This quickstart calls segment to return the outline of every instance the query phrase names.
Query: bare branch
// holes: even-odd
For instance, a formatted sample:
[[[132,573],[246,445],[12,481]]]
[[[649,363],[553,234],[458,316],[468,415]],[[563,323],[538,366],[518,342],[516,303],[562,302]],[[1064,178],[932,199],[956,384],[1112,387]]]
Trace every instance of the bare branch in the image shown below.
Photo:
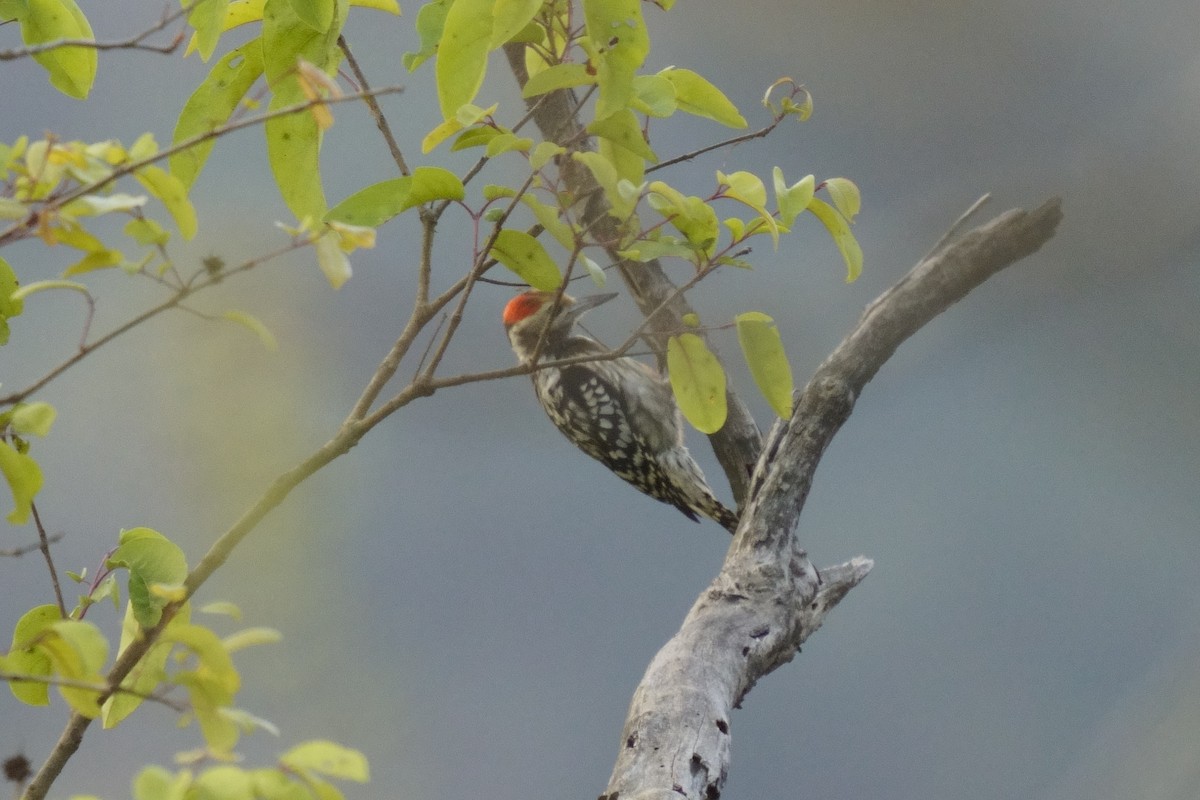
[[[730,714],[757,681],[788,661],[847,592],[866,577],[873,565],[869,559],[857,558],[817,574],[794,532],[822,453],[848,416],[864,386],[903,341],[997,271],[1036,251],[1053,235],[1062,213],[1056,198],[1032,212],[1013,210],[974,230],[922,262],[870,306],[856,327],[821,365],[800,395],[791,419],[775,424],[752,477],[750,498],[721,572],[700,596],[677,633],[654,658],[635,693],[622,736],[622,745],[604,797],[626,800],[675,797],[718,797],[730,767]]]
[[[24,555],[40,550],[43,545],[39,539],[39,542],[6,549],[0,549],[0,557],[18,558]],[[62,539],[65,534],[57,533],[46,537],[46,544],[57,542]]]
[[[64,619],[68,617],[68,613],[50,549],[51,539],[47,534],[40,517],[36,504],[31,502],[31,510],[39,538],[39,549],[42,554],[47,566],[56,600],[61,615]]]
[[[0,50],[0,61],[7,61],[30,57],[65,47],[80,47],[103,51],[108,50],[139,50],[167,54],[174,52],[183,41],[184,35],[182,29],[167,45],[148,45],[143,43],[145,39],[162,30],[192,11],[193,4],[163,16],[158,23],[127,39],[110,42],[99,42],[88,39],[62,39],[10,50]]]
[[[107,691],[108,687],[104,684],[97,684],[83,680],[50,675],[29,675],[0,671],[0,681],[13,682],[40,683],[55,686],[95,691],[99,694]],[[160,695],[142,692],[126,687],[118,687],[114,693],[126,694],[165,705],[178,713],[185,713],[190,709],[185,705]]]

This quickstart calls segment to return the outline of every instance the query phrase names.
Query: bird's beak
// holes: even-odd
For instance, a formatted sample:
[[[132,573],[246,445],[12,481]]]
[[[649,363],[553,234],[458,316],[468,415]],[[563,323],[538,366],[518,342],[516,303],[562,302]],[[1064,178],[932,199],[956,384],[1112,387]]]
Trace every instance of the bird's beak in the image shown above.
[[[579,298],[571,305],[560,312],[558,323],[568,325],[573,324],[583,313],[616,297],[618,293],[604,293]]]

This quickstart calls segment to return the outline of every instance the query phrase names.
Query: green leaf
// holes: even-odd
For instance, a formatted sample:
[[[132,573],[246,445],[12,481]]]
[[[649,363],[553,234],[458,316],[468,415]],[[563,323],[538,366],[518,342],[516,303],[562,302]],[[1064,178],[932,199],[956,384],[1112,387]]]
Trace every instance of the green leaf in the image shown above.
[[[779,228],[774,218],[766,209],[766,190],[762,180],[752,173],[741,170],[728,175],[718,171],[717,177],[725,196],[743,203],[757,212],[762,223],[771,235],[777,249],[779,238]]]
[[[783,419],[789,419],[792,412],[793,380],[791,371],[777,326],[772,318],[760,312],[747,312],[736,316],[737,334],[745,359],[755,383],[774,411]]]
[[[853,223],[861,208],[861,196],[857,186],[847,178],[830,178],[824,181],[824,187],[829,193],[835,207],[849,223]]]
[[[578,63],[565,63],[554,65],[530,77],[522,90],[522,96],[527,99],[556,90],[596,84],[596,74],[589,73],[587,65]]]
[[[48,434],[56,417],[56,410],[48,403],[40,402],[22,403],[18,404],[12,411],[11,424],[13,431],[20,435],[31,435],[44,436]]]
[[[477,146],[485,146],[494,138],[501,135],[503,131],[489,125],[483,125],[465,130],[457,137],[451,147],[451,151],[455,152]]]
[[[100,672],[107,659],[108,642],[99,629],[91,623],[73,620],[59,620],[51,624],[48,634],[41,637],[36,647],[50,659],[54,672],[67,679],[103,686],[104,679]],[[93,718],[100,714],[99,691],[75,686],[59,685],[59,692],[71,708],[86,717]]]
[[[410,52],[403,54],[403,67],[411,73],[425,61],[436,54],[438,43],[441,39],[450,0],[434,0],[421,8],[417,15],[416,22],[417,32],[420,38],[421,48],[417,53]]]
[[[222,643],[228,653],[232,653],[250,646],[275,643],[282,640],[282,634],[274,629],[263,627],[256,627],[242,630],[223,638]]]
[[[147,218],[133,218],[123,226],[123,232],[140,244],[146,246],[157,246],[164,245],[170,240],[170,234],[155,221]]]
[[[534,288],[543,291],[551,291],[561,286],[562,278],[558,267],[540,243],[530,235],[521,231],[505,229],[499,232],[489,253]]]
[[[230,765],[219,765],[203,771],[194,781],[192,790],[197,798],[211,798],[215,800],[255,800],[252,776],[241,768]]]
[[[685,333],[668,339],[667,359],[670,381],[679,407],[689,422],[700,431],[708,434],[715,433],[725,424],[727,414],[725,373],[718,359],[707,347],[703,339],[695,334]]]
[[[23,14],[18,16],[24,44],[35,45],[63,39],[95,40],[90,24],[74,0],[27,0]],[[76,99],[86,99],[94,82],[98,62],[97,49],[86,47],[59,47],[35,55],[34,59],[48,72],[51,84],[61,92]]]
[[[15,525],[24,525],[28,520],[33,499],[43,485],[43,476],[37,462],[26,454],[19,452],[8,443],[0,440],[0,470],[9,486],[13,498],[14,508],[7,516],[8,521]]]
[[[186,791],[191,783],[191,773],[185,770],[176,775],[159,766],[152,765],[143,768],[134,779],[132,789],[134,800],[184,800]]]
[[[854,237],[846,220],[838,211],[818,198],[813,198],[806,209],[815,215],[826,227],[842,255],[847,267],[846,282],[853,282],[861,274],[863,257],[861,248]]]
[[[595,112],[596,120],[603,119],[616,111],[629,107],[633,97],[633,79],[645,60],[650,48],[650,38],[643,19],[640,0],[584,0],[583,5],[587,34],[598,57],[597,80],[599,91]]]
[[[658,75],[670,81],[675,89],[675,97],[679,110],[695,115],[711,119],[728,127],[738,129],[745,128],[749,125],[731,101],[716,87],[698,74],[690,70],[671,67],[660,71]]]
[[[785,226],[790,227],[798,215],[806,210],[813,196],[815,184],[814,176],[810,174],[791,186],[787,186],[781,169],[777,166],[773,168],[773,180],[779,212],[780,222]]]
[[[115,727],[141,705],[144,696],[155,692],[167,678],[166,669],[167,660],[174,646],[171,642],[157,641],[122,681],[121,686],[132,691],[114,693],[105,703],[102,710],[103,728],[108,729]],[[142,628],[136,620],[133,602],[126,604],[118,652],[122,652],[141,635]],[[185,602],[167,627],[188,623],[189,607]]]
[[[603,138],[643,159],[656,163],[658,159],[643,135],[642,129],[632,111],[621,109],[601,120],[595,121],[587,126],[587,132]]]
[[[325,740],[312,740],[300,744],[290,749],[280,757],[280,764],[293,769],[310,771],[336,778],[364,783],[369,780],[369,770],[366,757],[359,751]]]
[[[298,18],[314,30],[323,32],[328,31],[333,22],[336,4],[335,0],[289,0],[293,10]]]
[[[197,3],[186,0],[182,0],[183,6],[191,6],[187,21],[195,30],[195,43],[203,61],[207,62],[214,52],[222,32],[229,0],[207,0]]]
[[[256,335],[266,349],[273,352],[278,350],[278,343],[270,329],[258,318],[248,313],[236,310],[227,310],[221,316],[244,327]]]
[[[502,133],[488,141],[486,152],[487,158],[494,158],[506,152],[515,151],[526,152],[533,147],[534,143],[532,139],[518,136],[512,133]]]
[[[633,213],[635,202],[623,196],[618,187],[620,176],[612,162],[601,154],[596,152],[572,152],[572,158],[582,163],[587,167],[603,190],[612,209],[610,213],[621,220]]]
[[[193,137],[208,133],[225,124],[251,87],[263,73],[262,41],[256,38],[228,53],[219,60],[185,103],[176,123],[172,143],[177,145]],[[200,173],[215,143],[215,139],[209,139],[171,155],[168,162],[170,172],[181,181],[184,187],[190,188]]]
[[[530,166],[534,171],[539,170],[555,157],[566,152],[565,148],[555,143],[543,141],[535,146],[530,156]]]
[[[48,656],[34,647],[37,639],[54,623],[63,619],[57,605],[50,604],[33,607],[18,620],[14,629],[10,651],[5,658],[7,670],[14,673],[44,677],[52,674],[52,665]],[[9,681],[8,685],[15,698],[28,705],[41,706],[49,705],[49,685],[44,683]]]
[[[148,165],[137,170],[134,176],[148,191],[162,202],[172,217],[184,240],[190,240],[195,236],[198,226],[195,210],[187,196],[187,189],[181,181],[159,167],[152,165]]]
[[[277,185],[285,203],[298,220],[321,219],[327,207],[320,175],[319,154],[321,143],[321,132],[315,118],[307,113],[295,113],[267,120],[264,125],[269,161]],[[271,111],[301,102],[306,99],[297,82],[293,78],[277,89],[270,103]]]
[[[385,180],[360,190],[341,202],[326,214],[325,221],[335,221],[367,227],[376,227],[405,210],[438,200],[462,200],[465,196],[465,188],[460,180],[454,173],[439,167],[417,167],[410,176]]]
[[[168,601],[150,590],[157,584],[172,586],[181,584],[188,574],[186,560],[180,548],[160,533],[148,528],[141,527],[123,531],[120,536],[118,547],[105,562],[109,568],[126,567],[129,571],[128,594],[137,622],[144,628],[153,627],[159,620],[162,609]]]
[[[454,117],[460,107],[473,101],[482,85],[485,74],[493,28],[494,0],[456,0],[447,12],[437,53],[436,80],[440,106],[443,117],[448,120]]]
[[[565,249],[569,251],[575,248],[575,235],[571,226],[562,219],[560,209],[544,203],[531,193],[527,192],[520,196],[520,200],[531,210],[540,225]]]
[[[667,118],[674,114],[678,108],[675,86],[671,81],[660,75],[639,75],[634,78],[633,85],[635,96],[631,105],[634,110],[652,117]]]
[[[495,0],[493,8],[493,24],[489,49],[495,49],[506,43],[521,32],[534,17],[543,4],[543,0]]]
[[[13,294],[19,289],[19,282],[9,263],[0,257],[0,346],[8,342],[10,334],[8,319],[20,315],[23,310],[23,300],[19,298],[13,298]]]
[[[239,621],[242,619],[242,612],[239,606],[229,601],[214,601],[203,606],[198,609],[201,613],[224,615]]]
[[[663,181],[653,181],[648,186],[647,203],[654,209],[664,216],[684,236],[694,249],[706,255],[711,255],[714,249],[720,233],[720,224],[716,214],[710,205],[701,198],[693,196],[686,196]]]

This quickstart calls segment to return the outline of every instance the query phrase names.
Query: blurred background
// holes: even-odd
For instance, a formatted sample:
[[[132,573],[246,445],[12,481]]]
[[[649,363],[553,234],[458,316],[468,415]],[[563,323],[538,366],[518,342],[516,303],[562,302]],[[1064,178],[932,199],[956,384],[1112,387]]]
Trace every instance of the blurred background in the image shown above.
[[[720,273],[691,297],[710,324],[756,308],[778,320],[798,381],[804,381],[874,297],[899,278],[983,192],[995,198],[978,219],[1062,195],[1066,218],[1047,248],[991,281],[909,341],[869,387],[825,458],[799,530],[817,566],[867,554],[877,565],[791,663],[760,683],[734,717],[730,797],[1090,800],[1200,796],[1200,491],[1200,322],[1200,7],[1192,0],[1141,3],[1082,0],[722,3],[694,0],[666,14],[646,5],[655,47],[646,69],[692,67],[719,85],[757,128],[769,119],[758,98],[782,74],[807,84],[816,99],[812,121],[672,169],[667,179],[693,191],[711,190],[714,169],[852,177],[865,197],[856,232],[865,253],[865,275],[851,286],[829,237],[811,220],[776,251],[758,243],[754,271]],[[349,797],[595,797],[606,785],[629,697],[645,667],[719,568],[728,537],[635,493],[562,440],[538,407],[525,378],[448,390],[403,410],[274,512],[198,598],[239,603],[247,624],[279,627],[283,643],[241,653],[242,706],[278,724],[283,736],[250,735],[240,749],[252,766],[307,738],[328,737],[366,752],[374,779]],[[193,563],[273,478],[329,438],[398,332],[410,304],[417,253],[413,228],[394,222],[381,229],[378,248],[353,255],[354,279],[331,291],[307,252],[277,261],[195,302],[205,312],[239,308],[261,317],[281,343],[273,354],[242,329],[180,313],[160,318],[83,361],[38,395],[60,410],[55,431],[35,449],[48,480],[38,502],[62,569],[95,568],[122,528],[151,525],[181,543]],[[22,135],[131,142],[146,130],[168,143],[182,101],[208,70],[196,57],[105,52],[93,97],[81,104],[49,90],[43,71],[28,61],[4,63],[0,142]],[[194,190],[202,233],[171,252],[186,271],[213,254],[233,265],[284,242],[273,221],[291,222],[271,183],[258,130],[223,138]],[[417,48],[412,4],[401,18],[355,9],[346,35],[375,86],[407,85],[383,104],[412,164],[446,164],[445,149],[421,157],[418,140],[438,121],[429,68],[405,75],[400,54]],[[170,710],[151,706],[116,731],[91,730],[53,793],[125,798],[135,769],[200,744],[195,727],[176,731]],[[4,389],[23,387],[74,351],[84,316],[78,296],[34,296],[0,356]],[[366,111],[342,105],[322,156],[330,202],[393,172]],[[446,362],[446,373],[511,364],[498,316],[512,289],[481,287]],[[0,692],[0,754],[22,751],[40,764],[67,716],[61,699],[48,712],[22,706]],[[163,296],[158,288],[115,273],[86,276],[98,301],[94,332],[105,332]],[[34,556],[0,560],[0,632],[49,594],[43,565]],[[153,2],[82,2],[101,40],[123,39],[162,12]],[[663,157],[726,137],[716,124],[682,119],[652,129]],[[3,252],[25,281],[56,277],[77,256],[35,245]],[[453,213],[442,223],[436,280],[448,286],[471,256]],[[623,299],[592,316],[592,328],[615,343],[637,320]],[[510,121],[520,112],[511,79],[496,64],[486,86]],[[770,414],[737,367],[732,368],[765,429]],[[34,530],[8,527],[0,549],[32,541]],[[692,443],[714,482],[721,474],[701,437]],[[4,27],[0,47],[18,46],[16,26]],[[88,616],[115,631],[112,611]]]

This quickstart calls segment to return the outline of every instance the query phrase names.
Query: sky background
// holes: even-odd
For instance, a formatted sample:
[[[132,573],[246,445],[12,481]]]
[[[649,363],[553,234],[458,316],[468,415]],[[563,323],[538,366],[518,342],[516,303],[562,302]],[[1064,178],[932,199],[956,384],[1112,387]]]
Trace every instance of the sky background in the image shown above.
[[[1200,796],[1200,491],[1200,322],[1200,7],[1193,1],[787,2],[695,0],[665,13],[646,7],[655,49],[646,68],[693,67],[722,87],[757,128],[768,120],[757,99],[782,74],[806,83],[816,99],[812,121],[674,169],[667,179],[695,192],[711,189],[714,169],[851,177],[862,189],[863,278],[847,286],[837,252],[818,224],[752,254],[755,271],[720,273],[691,296],[708,322],[754,308],[776,317],[800,382],[851,328],[866,304],[904,274],[979,195],[993,193],[987,216],[1061,194],[1066,215],[1057,236],[1039,253],[992,280],[907,342],[869,386],[823,461],[799,533],[818,567],[866,554],[877,566],[790,663],[759,683],[732,720],[733,765],[725,796],[907,799],[1178,800]],[[245,610],[244,624],[279,627],[283,643],[241,653],[242,706],[280,725],[282,739],[256,733],[239,748],[252,766],[307,738],[328,737],[365,751],[373,782],[346,788],[349,798],[595,797],[606,785],[626,707],[643,669],[720,567],[727,536],[640,496],[569,446],[543,416],[524,378],[440,392],[405,409],[286,501],[198,597],[234,601]],[[382,228],[376,250],[354,254],[354,279],[334,293],[305,253],[269,265],[196,303],[207,312],[239,307],[264,319],[281,342],[274,354],[241,329],[178,313],[155,321],[84,361],[38,395],[60,410],[54,433],[35,450],[48,479],[38,505],[50,529],[67,534],[56,550],[61,569],[94,568],[122,528],[151,525],[181,543],[193,563],[268,483],[330,436],[398,332],[412,295],[417,238],[395,222]],[[0,142],[28,135],[131,142],[147,129],[167,143],[182,100],[208,69],[195,57],[108,53],[86,104],[56,95],[33,63],[0,64]],[[234,264],[284,242],[272,222],[289,219],[268,176],[259,132],[224,138],[194,190],[202,233],[171,251],[182,266],[215,254]],[[374,85],[407,85],[384,104],[411,164],[445,164],[445,152],[420,157],[418,141],[438,120],[429,69],[406,76],[399,57],[415,47],[413,4],[398,18],[356,9],[346,33]],[[170,710],[154,707],[114,731],[91,730],[53,793],[125,798],[133,771],[199,745],[195,728],[175,731]],[[0,358],[4,388],[22,387],[73,351],[83,317],[77,295],[33,297]],[[322,157],[331,202],[394,171],[365,112],[341,106]],[[512,289],[482,287],[447,358],[446,373],[511,364],[498,316]],[[44,758],[67,715],[59,699],[48,711],[26,708],[0,693],[0,753]],[[0,561],[0,631],[50,595],[42,565],[32,557]],[[105,331],[162,297],[158,289],[120,274],[88,276],[98,305],[94,331]],[[82,3],[101,39],[121,39],[161,12],[156,3]],[[684,120],[654,127],[659,155],[669,156],[725,137],[718,125]],[[3,253],[25,282],[58,276],[75,256],[24,244]],[[442,222],[436,279],[447,286],[470,257],[460,216]],[[637,322],[627,298],[591,316],[594,330],[615,343]],[[510,116],[519,113],[511,80],[497,67],[484,87]],[[714,483],[721,473],[699,435],[692,445]],[[764,429],[770,413],[734,367]],[[30,541],[33,529],[8,529],[0,549]],[[0,27],[0,48],[17,46],[18,32]]]

